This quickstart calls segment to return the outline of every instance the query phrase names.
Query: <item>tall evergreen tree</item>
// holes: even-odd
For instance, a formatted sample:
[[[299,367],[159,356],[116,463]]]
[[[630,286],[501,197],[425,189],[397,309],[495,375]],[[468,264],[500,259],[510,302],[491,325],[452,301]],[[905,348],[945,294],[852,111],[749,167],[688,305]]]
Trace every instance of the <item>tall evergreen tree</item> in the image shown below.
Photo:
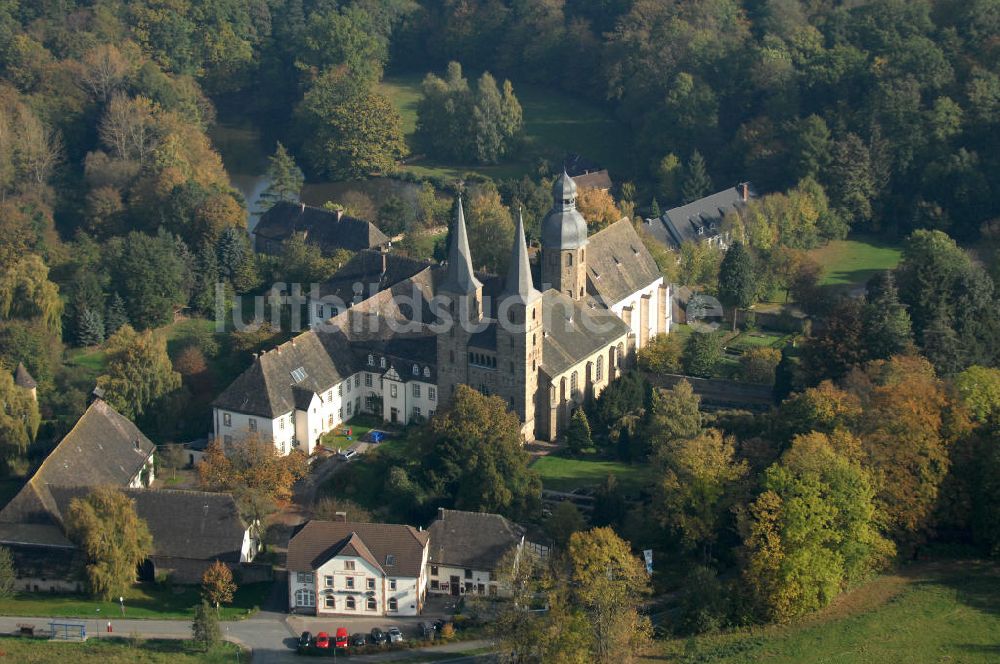
[[[592,447],[593,443],[591,437],[591,429],[585,413],[583,409],[579,408],[574,412],[567,429],[566,437],[567,445],[574,454],[580,454],[586,449]]]
[[[298,201],[304,180],[304,175],[282,143],[278,141],[275,153],[269,157],[269,165],[267,171],[268,187],[260,194],[261,206],[265,210],[280,202],[294,202]]]
[[[221,632],[217,615],[211,608],[207,600],[203,600],[200,604],[195,607],[195,614],[192,626],[192,639],[206,651],[208,651],[215,647],[221,640]]]
[[[129,321],[124,301],[117,291],[112,294],[108,303],[105,318],[105,332],[106,336],[111,336],[120,328],[124,325],[129,324]]]
[[[82,346],[89,346],[98,345],[104,341],[105,329],[105,325],[100,313],[96,312],[89,308],[83,308],[78,315],[77,326],[77,341]]]
[[[862,332],[865,338],[865,347],[868,359],[887,359],[894,355],[904,353],[912,347],[912,328],[909,316],[904,305],[900,301],[892,272],[884,272],[874,276],[868,283],[866,303],[862,312]]]
[[[197,265],[191,303],[194,308],[203,314],[210,315],[215,311],[215,298],[216,284],[220,281],[219,266],[215,247],[211,243],[205,242],[200,245],[196,261]]]
[[[733,330],[736,330],[737,316],[737,310],[751,306],[756,299],[756,283],[753,256],[743,243],[735,242],[728,250],[720,266],[718,289],[720,302],[733,309]]]
[[[699,199],[711,193],[713,186],[703,157],[698,150],[694,150],[690,158],[681,189],[682,202],[686,204]]]

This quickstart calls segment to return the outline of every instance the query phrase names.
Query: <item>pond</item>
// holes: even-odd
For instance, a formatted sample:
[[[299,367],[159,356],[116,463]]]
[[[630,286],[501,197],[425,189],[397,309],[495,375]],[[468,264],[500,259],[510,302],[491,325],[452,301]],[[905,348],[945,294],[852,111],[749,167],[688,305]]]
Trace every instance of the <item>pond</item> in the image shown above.
[[[209,131],[209,136],[221,156],[232,186],[240,192],[246,201],[249,213],[248,228],[252,233],[262,213],[260,195],[270,183],[266,173],[271,148],[265,145],[260,130],[246,120],[220,120]],[[321,206],[328,201],[341,202],[351,193],[364,194],[372,200],[377,209],[389,195],[399,196],[414,206],[420,185],[389,178],[372,178],[367,180],[306,182],[301,193],[301,201],[311,206]]]

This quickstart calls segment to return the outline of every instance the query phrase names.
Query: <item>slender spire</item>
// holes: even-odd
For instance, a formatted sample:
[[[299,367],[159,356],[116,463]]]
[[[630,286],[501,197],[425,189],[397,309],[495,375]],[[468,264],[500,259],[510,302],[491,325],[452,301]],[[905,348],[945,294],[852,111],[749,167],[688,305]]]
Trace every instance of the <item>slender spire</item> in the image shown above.
[[[540,292],[535,289],[532,278],[524,230],[523,216],[519,207],[518,216],[511,256],[503,292],[503,297],[517,297],[523,303],[527,303],[541,296]]]
[[[461,196],[459,196],[458,201],[457,216],[449,249],[447,269],[445,279],[441,287],[445,291],[462,294],[469,294],[481,288],[482,284],[476,279],[473,269]]]

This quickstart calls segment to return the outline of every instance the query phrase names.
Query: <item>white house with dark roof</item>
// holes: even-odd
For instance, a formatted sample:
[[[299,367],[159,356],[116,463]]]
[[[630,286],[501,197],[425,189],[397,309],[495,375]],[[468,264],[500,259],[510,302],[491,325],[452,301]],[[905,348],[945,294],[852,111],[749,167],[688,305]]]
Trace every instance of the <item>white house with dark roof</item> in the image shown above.
[[[298,528],[289,540],[287,558],[289,611],[319,616],[330,615],[379,616],[412,616],[421,613],[425,601],[427,584],[428,532],[405,525],[320,521],[312,520]]]
[[[441,509],[436,519],[428,529],[430,541],[428,563],[429,593],[454,596],[467,595],[507,596],[510,589],[505,588],[498,577],[498,571],[504,558],[512,554],[516,560],[524,553],[525,529],[498,514]]]
[[[730,239],[721,225],[726,215],[739,212],[747,206],[750,200],[757,197],[751,183],[743,182],[734,187],[729,188],[667,211],[657,218],[645,220],[643,227],[652,237],[673,250],[679,250],[683,242],[704,243],[718,246],[724,249],[728,247]]]
[[[296,447],[311,454],[320,437],[360,413],[374,414],[389,422],[405,423],[428,418],[448,401],[459,383],[503,398],[523,422],[522,438],[555,440],[564,432],[573,411],[600,393],[639,349],[655,336],[671,331],[670,288],[629,220],[624,219],[591,236],[576,206],[577,184],[564,172],[553,185],[553,207],[542,222],[542,245],[534,267],[525,240],[523,220],[518,217],[507,275],[500,277],[475,272],[460,199],[446,263],[440,266],[393,260],[383,253],[369,252],[336,274],[327,291],[355,295],[349,303],[310,302],[312,329],[260,356],[214,402],[214,435],[227,443],[253,432],[272,441],[283,454]],[[445,300],[452,318],[464,321],[443,332],[435,326],[441,312],[433,306]],[[349,285],[351,277],[366,281]]]

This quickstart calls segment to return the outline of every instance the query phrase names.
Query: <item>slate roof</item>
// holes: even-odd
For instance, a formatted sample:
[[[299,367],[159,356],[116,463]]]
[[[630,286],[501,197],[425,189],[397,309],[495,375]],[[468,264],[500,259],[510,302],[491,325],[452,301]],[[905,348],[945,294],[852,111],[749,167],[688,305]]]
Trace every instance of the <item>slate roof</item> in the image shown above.
[[[324,521],[312,520],[300,527],[289,540],[287,555],[287,567],[290,572],[312,571],[339,553],[352,551],[376,565],[389,576],[419,578],[423,562],[423,551],[428,542],[428,533],[406,525]],[[396,560],[391,566],[386,563],[390,554]],[[363,552],[365,548],[371,556],[370,560]]]
[[[610,307],[632,294],[648,286],[662,276],[658,267],[629,220],[624,218],[591,236],[588,243],[587,264],[588,291],[599,298],[606,306]]]
[[[459,196],[456,219],[453,229],[454,233],[450,242],[445,277],[440,286],[441,290],[457,294],[470,294],[482,286],[476,277],[474,273],[462,201]]]
[[[239,562],[246,528],[233,497],[229,494],[179,490],[123,489],[124,493],[133,500],[137,515],[147,523],[153,539],[153,555],[163,557]],[[13,524],[0,522],[0,542],[49,548],[75,548],[74,544],[65,536],[62,526],[72,500],[86,496],[93,486],[53,486],[48,488],[53,501],[48,524],[25,523]]]
[[[717,235],[719,226],[726,214],[743,208],[746,204],[743,200],[741,184],[667,211],[659,218],[646,220],[643,225],[653,237],[676,250],[685,241],[697,242],[702,239]],[[745,183],[749,198],[756,197],[751,184]],[[703,229],[703,234],[698,233],[699,228]]]
[[[353,359],[345,342],[341,338],[337,344],[331,338],[326,344],[321,337],[328,337],[332,334],[310,330],[262,354],[212,403],[217,408],[273,419],[294,410],[297,398],[295,388],[321,394],[353,373]]]
[[[23,363],[19,361],[14,373],[14,381],[16,385],[25,389],[33,389],[37,388],[37,383],[25,367]]]
[[[438,517],[428,529],[430,538],[429,563],[479,570],[495,570],[502,557],[510,550],[520,544],[525,534],[525,529],[496,514],[440,509]]]
[[[97,399],[92,403],[70,431],[50,453],[33,476],[13,499],[0,512],[0,522],[13,523],[46,523],[51,521],[50,515],[58,513],[50,489],[55,486],[93,486],[108,484],[125,487],[135,478],[155,450],[154,446],[132,422],[117,412],[103,400]]]
[[[574,175],[573,179],[579,189],[583,189],[587,188],[604,190],[608,190],[613,186],[607,169],[602,169],[596,171],[584,173],[579,175]]]
[[[510,260],[502,294],[504,298],[516,298],[516,302],[527,303],[535,301],[541,294],[534,286],[524,230],[523,216],[519,210]]]
[[[320,295],[337,298],[346,306],[407,280],[429,267],[431,263],[388,252],[365,250],[356,254],[327,281],[319,286]]]
[[[327,253],[339,248],[355,251],[388,245],[389,238],[370,222],[344,215],[338,220],[336,213],[320,208],[288,202],[279,202],[262,215],[254,230],[255,237],[282,243],[296,233],[305,233],[306,243],[318,245]]]
[[[164,557],[204,560],[216,560],[235,563],[240,561],[242,547],[247,526],[240,515],[236,502],[230,494],[180,490],[128,489],[125,493],[134,500],[137,515],[146,521],[153,539],[153,555]]]
[[[610,311],[591,302],[575,301],[555,290],[551,289],[544,293],[542,307],[544,328],[542,369],[553,377],[576,365],[580,359],[594,353],[627,335],[631,329],[624,322]]]
[[[565,171],[556,179],[552,186],[553,206],[543,219],[541,226],[541,243],[544,248],[553,249],[575,249],[586,245],[588,232],[586,222],[580,212],[576,209],[575,202],[577,188],[575,183]]]
[[[436,352],[436,337],[432,335],[422,335],[418,336],[399,336],[383,340],[374,340],[354,344],[359,369],[379,373],[384,373],[394,367],[403,382],[414,380],[436,384],[437,379]],[[387,365],[385,369],[381,369],[380,358],[386,357]],[[374,366],[368,365],[367,358],[370,353],[373,357]],[[419,375],[413,375],[413,364],[418,366]],[[429,369],[429,376],[425,376],[424,368]]]

